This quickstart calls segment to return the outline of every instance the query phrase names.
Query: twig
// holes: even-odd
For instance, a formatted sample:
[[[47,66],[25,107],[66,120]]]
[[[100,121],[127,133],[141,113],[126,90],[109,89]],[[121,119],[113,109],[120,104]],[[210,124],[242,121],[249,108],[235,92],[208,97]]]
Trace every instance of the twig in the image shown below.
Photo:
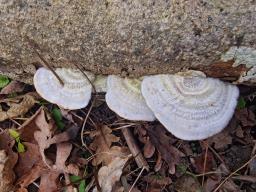
[[[50,71],[51,69],[51,71],[58,80],[63,87],[64,83],[62,80],[55,71],[50,65],[39,53],[36,47],[39,47],[36,43],[27,36],[25,36],[25,38],[29,45],[34,51],[39,58],[43,63],[43,66],[49,69]]]
[[[94,85],[85,72],[81,69],[79,65],[74,62],[73,64],[74,64],[85,77],[89,82],[91,84],[93,91],[92,90],[93,94],[96,94],[96,89]]]
[[[95,98],[94,96],[93,99],[89,109],[85,118],[83,122],[82,128],[80,136],[82,144],[88,151],[92,154],[90,150],[86,144],[83,139],[83,135],[86,123],[89,117],[91,111],[95,103],[96,99],[96,91],[95,87],[92,82],[87,75],[80,67],[80,66],[75,63],[73,63],[79,70],[89,82],[91,84],[92,88],[93,95],[94,94],[95,94]]]
[[[205,173],[207,160],[208,152],[208,145],[207,141],[205,142],[203,142],[206,148],[205,151],[204,163],[203,167],[203,171],[202,184],[201,182],[202,188],[203,188],[205,177]]]
[[[135,140],[129,128],[124,128],[126,129],[121,129],[122,132],[129,148],[132,154],[135,159],[136,163],[137,163],[138,167],[143,168],[144,168],[148,171],[149,170],[149,166],[147,162],[144,158],[140,150],[137,145]]]
[[[218,153],[209,145],[208,146],[208,147],[214,154],[219,160],[221,163],[225,164],[225,163]]]
[[[144,167],[142,167],[142,169],[139,174],[138,176],[131,187],[129,191],[130,192],[131,192],[138,180],[142,174],[143,172],[146,168]]]
[[[221,182],[213,192],[217,192],[223,184],[237,172],[244,168],[245,167],[255,158],[256,158],[256,154],[252,157],[250,157],[252,158],[239,168],[233,172]]]
[[[95,180],[94,177],[93,177],[89,184],[86,186],[85,191],[86,192],[88,192],[93,185]]]
[[[85,125],[87,121],[89,116],[94,104],[95,100],[95,98],[94,98],[91,104],[87,114],[83,122],[83,123],[80,136],[82,144],[88,151],[92,154],[92,153],[85,142],[84,143],[83,134],[85,127]]]

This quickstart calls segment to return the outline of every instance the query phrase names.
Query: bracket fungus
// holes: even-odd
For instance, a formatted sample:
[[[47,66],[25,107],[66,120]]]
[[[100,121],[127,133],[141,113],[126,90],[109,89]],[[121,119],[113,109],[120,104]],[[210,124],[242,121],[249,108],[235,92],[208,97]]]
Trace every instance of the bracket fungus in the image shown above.
[[[153,113],[149,108],[146,103],[141,93],[141,81],[140,79],[136,79],[122,78],[118,76],[113,75],[109,75],[107,81],[107,86],[106,101],[109,108],[115,112],[120,116],[126,119],[131,120],[154,121],[155,117]]]
[[[39,68],[36,72],[34,76],[34,85],[38,93],[45,99],[50,102],[58,105],[63,108],[72,110],[75,109],[79,109],[87,106],[90,100],[92,91],[92,87],[89,81],[85,78],[83,73],[78,70],[63,68],[57,68],[55,71],[60,78],[64,83],[64,85],[62,85],[53,73],[53,72],[45,68]],[[86,71],[86,74],[90,80],[94,80],[94,75]]]
[[[207,138],[221,131],[229,122],[234,112],[239,94],[238,88],[235,86],[221,81],[217,79],[207,78],[200,72],[190,72],[188,73],[182,73],[175,75],[158,75],[145,77],[142,83],[142,92],[147,104],[154,113],[157,119],[174,135],[179,138],[186,140],[198,140]]]

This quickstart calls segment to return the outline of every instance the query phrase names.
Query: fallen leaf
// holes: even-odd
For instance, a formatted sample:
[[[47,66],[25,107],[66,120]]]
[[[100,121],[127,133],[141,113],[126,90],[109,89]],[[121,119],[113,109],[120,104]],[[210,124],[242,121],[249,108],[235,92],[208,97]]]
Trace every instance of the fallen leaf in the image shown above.
[[[1,90],[0,94],[7,94],[5,95],[9,94],[18,93],[23,91],[25,87],[25,84],[21,82],[13,80],[14,81],[12,81],[5,87]]]
[[[20,133],[20,137],[21,137],[23,141],[30,142],[36,144],[37,144],[37,143],[34,138],[34,132],[37,130],[39,130],[39,128],[36,124],[35,120],[36,118],[39,114],[42,115],[41,112],[42,114],[43,107],[42,107],[40,108],[39,108],[33,116],[32,116],[21,125],[23,126],[21,126],[16,130]]]
[[[161,154],[158,150],[157,153],[157,158],[156,163],[154,168],[155,172],[157,172],[161,169],[163,161],[162,160]]]
[[[117,142],[119,141],[119,137],[114,136],[116,135],[110,134],[113,132],[112,131],[109,127],[105,126],[99,126],[99,129],[91,133],[90,136],[95,139],[94,140],[91,144],[90,147],[92,150],[96,152],[96,157],[92,160],[93,165],[99,165],[100,163],[104,163],[102,164],[107,165],[112,162],[113,158],[126,156],[126,155],[130,153],[128,152],[129,150],[125,147],[112,146],[112,143]]]
[[[236,120],[237,118],[240,122],[242,127],[252,127],[256,125],[256,119],[255,115],[252,110],[251,110],[248,108],[243,108],[245,109],[236,110],[235,114]]]
[[[15,172],[18,178],[31,171],[31,170],[34,166],[38,164],[42,164],[41,157],[39,150],[38,145],[32,143],[26,142],[24,142],[24,145],[26,145],[26,151],[23,153],[19,153],[19,161],[18,161],[16,166],[15,167]]]
[[[156,126],[148,129],[147,130],[149,136],[152,143],[161,154],[161,155],[164,160],[168,164],[169,168],[169,172],[170,174],[174,174],[175,172],[175,165],[179,163],[182,156],[183,158],[184,154],[175,147],[173,146],[171,141],[172,139],[172,138],[166,135],[166,130],[161,126]]]
[[[48,166],[52,166],[48,163],[50,162],[45,155],[44,151],[48,148],[53,144],[56,144],[68,141],[75,138],[79,130],[80,129],[76,126],[71,127],[64,132],[54,135],[54,126],[53,122],[49,122],[49,123],[46,121],[45,114],[44,110],[40,110],[39,114],[36,116],[34,120],[37,127],[37,128],[34,132],[34,137],[37,142],[39,146],[39,150],[43,159],[44,163]]]
[[[78,175],[79,173],[79,169],[76,165],[72,164],[70,164],[66,165],[66,162],[70,154],[72,147],[72,145],[68,143],[59,143],[61,144],[57,144],[56,160],[54,164],[50,168],[46,166],[42,163],[38,163],[38,161],[30,170],[30,171],[25,174],[19,179],[17,183],[20,187],[20,189],[24,189],[25,188],[34,181],[39,178],[41,178],[40,187],[39,185],[40,192],[57,191],[60,185],[58,179],[61,173],[62,174],[67,174]],[[71,182],[65,180],[67,186]],[[39,162],[41,161],[42,162],[42,158]]]
[[[203,192],[203,191],[200,184],[196,178],[188,175],[185,175],[177,179],[176,183],[175,184],[175,190],[178,192]]]
[[[149,158],[153,156],[155,152],[155,147],[151,142],[149,139],[149,136],[144,146],[143,151],[145,158]]]
[[[101,192],[111,192],[113,187],[115,184],[115,183],[119,181],[122,173],[124,171],[122,171],[126,163],[131,156],[132,155],[130,155],[125,158],[121,158],[117,157],[115,158],[106,166],[101,167],[98,173],[98,178],[99,184],[101,188]],[[93,191],[94,192],[98,191],[96,187],[95,187]]]
[[[236,145],[232,145],[227,151],[225,154],[225,158],[223,158],[224,161],[226,166],[232,171],[233,171],[244,165],[244,163],[245,163],[250,159],[252,150],[251,146],[244,146]]]
[[[214,158],[211,152],[209,150],[207,154],[205,170],[204,169],[205,156],[205,152],[202,153],[198,156],[191,158],[191,162],[197,173],[203,173],[207,172],[212,171],[215,166],[216,166],[216,161],[215,163]]]
[[[40,177],[40,187],[39,185],[40,192],[56,191],[62,186],[59,180],[59,176],[64,173],[66,185],[70,184],[70,182],[68,174],[77,175],[79,174],[79,169],[77,165],[66,162],[70,155],[72,148],[72,144],[67,142],[75,138],[80,128],[74,125],[70,127],[65,131],[61,133],[57,134],[56,129],[52,120],[48,122],[46,117],[46,113],[41,107],[32,118],[25,122],[19,130],[20,138],[24,141],[30,141],[34,143],[23,142],[27,147],[27,151],[20,155],[20,160],[16,168],[16,171],[21,173],[18,182],[20,189],[18,190],[26,190],[27,186]],[[46,152],[44,151],[54,144],[56,144],[56,156],[52,151]],[[67,191],[72,191],[73,188],[71,186],[67,187]]]
[[[18,117],[18,116],[26,114],[34,105],[36,102],[34,98],[34,97],[29,94],[27,94],[20,97],[19,97],[7,100],[4,100],[5,102],[8,101],[7,104],[11,107],[6,111],[0,110],[0,121],[3,121],[7,119]]]
[[[229,123],[227,127],[221,132],[207,139],[208,144],[210,145],[214,145],[214,148],[217,149],[222,149],[226,148],[229,144],[232,144],[232,138],[231,133],[236,130],[238,126],[237,122],[235,118],[233,118]]]
[[[224,176],[225,177],[230,173],[226,166],[223,164],[221,164],[216,170],[216,174],[212,175],[209,177],[207,179],[204,184],[204,192],[212,192],[219,184],[222,180]],[[240,192],[239,186],[236,185],[232,180],[228,180],[222,185],[219,191],[222,192]]]
[[[3,157],[4,161],[4,165],[3,169],[4,169],[2,173],[4,177],[5,183],[4,185],[10,185],[14,182],[15,178],[15,175],[13,170],[15,165],[16,165],[18,159],[18,155],[12,149],[15,143],[15,142],[10,136],[6,129],[5,131],[1,132],[0,135],[0,150],[4,150],[5,151],[4,155],[2,151],[2,156],[6,155],[7,159],[7,160]],[[1,170],[0,172],[1,174]]]
[[[11,165],[6,161],[8,161],[8,157],[4,150],[0,150],[0,191],[3,192],[7,192],[12,191],[13,187],[14,189],[13,183],[14,179],[13,174],[12,167],[8,167]]]
[[[167,177],[164,177],[160,175],[148,175],[150,176],[146,176],[142,179],[147,182],[147,184],[148,188],[147,188],[146,192],[152,192],[163,191],[166,186],[171,184],[172,182],[171,178]]]

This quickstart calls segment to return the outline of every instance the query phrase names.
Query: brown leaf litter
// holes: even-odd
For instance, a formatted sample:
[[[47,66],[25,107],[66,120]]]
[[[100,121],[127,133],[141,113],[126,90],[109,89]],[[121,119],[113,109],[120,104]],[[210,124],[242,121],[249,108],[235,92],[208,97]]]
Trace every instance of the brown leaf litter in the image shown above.
[[[169,168],[169,172],[170,174],[174,174],[175,172],[175,165],[179,164],[182,157],[184,157],[184,154],[174,146],[172,142],[172,138],[166,135],[166,131],[163,127],[163,126],[158,125],[158,126],[151,127],[147,129],[147,132],[152,143],[160,153],[163,160],[168,164]]]
[[[123,158],[117,157],[113,158],[113,160],[106,166],[101,167],[98,173],[98,180],[101,190],[99,191],[104,192],[111,192],[112,190],[112,188],[114,188],[116,183],[119,182],[121,175],[122,175],[124,166],[131,156],[132,155],[127,155],[127,156]],[[97,192],[98,190],[96,186],[93,191],[93,192]]]
[[[6,95],[10,94],[19,93],[23,91],[25,87],[25,84],[21,82],[14,80],[12,81],[5,87],[1,89],[0,94],[1,96],[1,94]]]
[[[15,143],[13,139],[9,136],[8,132],[4,131],[0,133],[0,142],[1,160],[1,167],[2,171],[0,171],[0,175],[4,178],[2,179],[4,180],[0,179],[0,190],[1,192],[10,191],[10,188],[13,188],[13,183],[15,179],[15,174],[13,170],[14,167],[18,159],[18,158],[17,154],[13,151],[12,147],[13,147]]]
[[[95,157],[92,161],[93,165],[98,165],[103,162],[103,165],[107,165],[111,163],[113,159],[117,157],[122,157],[120,158],[126,157],[129,152],[128,148],[126,147],[112,146],[113,143],[117,142],[121,139],[120,138],[112,134],[111,135],[112,131],[109,127],[102,125],[104,126],[98,126],[98,130],[90,132],[90,138],[94,138],[93,143],[91,143],[90,147],[94,152],[95,150]]]
[[[0,134],[0,149],[5,149],[8,155],[9,166],[8,167],[9,172],[12,172],[13,178],[14,174],[12,170],[14,170],[18,179],[16,183],[17,187],[17,191],[23,192],[26,191],[28,186],[39,178],[40,178],[40,183],[39,187],[41,192],[55,191],[63,187],[59,180],[59,175],[64,174],[66,186],[70,184],[69,174],[75,175],[79,175],[80,169],[76,164],[66,163],[69,157],[72,149],[72,145],[69,141],[75,138],[78,131],[78,128],[74,126],[61,133],[54,135],[56,128],[51,122],[48,123],[46,119],[46,115],[42,107],[36,112],[37,113],[33,116],[19,129],[21,139],[26,148],[25,153],[18,153],[19,159],[17,163],[17,153],[13,152],[12,148],[14,141],[9,135],[6,130]],[[45,150],[51,147],[52,145],[56,145],[56,154],[54,151],[45,153]],[[72,187],[70,185],[66,190],[72,191]],[[14,181],[15,178],[9,180]]]
[[[11,119],[25,114],[33,107],[36,102],[36,101],[33,96],[34,95],[26,94],[25,95],[14,98],[0,100],[0,103],[6,103],[10,108],[6,111],[3,110],[3,107],[0,106],[0,121],[3,121],[7,119]]]
[[[164,189],[167,186],[171,184],[172,182],[171,178],[162,176],[160,175],[147,175],[149,176],[145,176],[143,179],[147,184],[148,188],[147,186],[146,192],[158,192],[162,190],[160,189]]]

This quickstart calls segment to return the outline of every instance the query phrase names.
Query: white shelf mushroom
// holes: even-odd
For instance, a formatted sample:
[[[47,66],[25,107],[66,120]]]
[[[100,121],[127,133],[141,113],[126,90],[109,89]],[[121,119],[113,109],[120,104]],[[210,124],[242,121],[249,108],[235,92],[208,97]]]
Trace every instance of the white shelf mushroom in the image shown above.
[[[51,71],[45,68],[39,68],[36,72],[34,76],[34,85],[38,93],[45,99],[50,102],[58,105],[63,108],[72,110],[75,109],[79,109],[87,106],[90,100],[92,91],[92,87],[90,83],[86,78],[83,73],[78,70],[63,68],[57,68],[55,71],[64,83],[64,85],[61,84]],[[94,75],[86,71],[86,74],[90,80],[94,80]]]
[[[109,108],[115,112],[120,116],[126,119],[131,120],[153,121],[155,120],[155,116],[146,104],[146,103],[141,93],[141,80],[137,79],[122,78],[114,75],[109,75],[107,81],[107,86],[106,101]]]
[[[239,94],[238,88],[235,86],[221,81],[217,79],[209,78],[205,78],[201,72],[190,72],[177,75],[158,75],[145,77],[142,83],[142,92],[147,104],[154,113],[156,117],[172,134],[181,139],[188,140],[198,140],[207,138],[219,132],[226,127],[234,112]]]

